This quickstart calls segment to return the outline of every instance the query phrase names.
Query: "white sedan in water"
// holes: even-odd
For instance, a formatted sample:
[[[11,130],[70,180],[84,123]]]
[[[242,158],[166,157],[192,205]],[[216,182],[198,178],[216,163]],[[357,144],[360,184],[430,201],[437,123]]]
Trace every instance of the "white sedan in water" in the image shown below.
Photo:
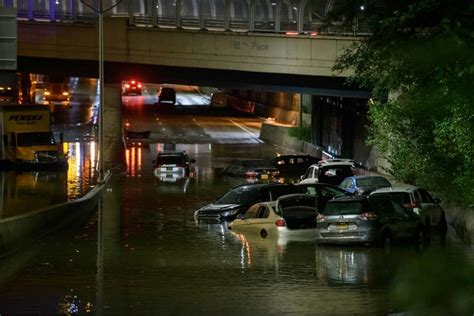
[[[275,201],[257,203],[250,207],[241,217],[236,219],[229,224],[229,229],[236,232],[259,234],[262,238],[271,237],[278,237],[278,244],[284,244],[288,241],[314,241],[316,236],[316,218],[317,214],[316,199],[312,196],[304,194],[291,194],[282,196]]]

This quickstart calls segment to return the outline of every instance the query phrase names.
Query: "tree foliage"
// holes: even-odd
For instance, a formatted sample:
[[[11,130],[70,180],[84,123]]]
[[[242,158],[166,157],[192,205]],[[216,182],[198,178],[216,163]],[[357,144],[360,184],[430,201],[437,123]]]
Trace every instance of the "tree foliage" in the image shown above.
[[[446,193],[450,198],[469,204],[474,204],[474,5],[473,1],[422,0],[398,1],[378,0],[338,0],[328,15],[327,24],[336,23],[354,27],[367,26],[371,33],[346,49],[336,62],[334,69],[340,71],[352,70],[354,74],[349,80],[357,82],[363,87],[373,89],[376,101],[369,108],[371,142],[386,154],[391,166],[391,172],[402,181],[425,186],[433,190]],[[397,98],[389,98],[389,94],[396,94]]]

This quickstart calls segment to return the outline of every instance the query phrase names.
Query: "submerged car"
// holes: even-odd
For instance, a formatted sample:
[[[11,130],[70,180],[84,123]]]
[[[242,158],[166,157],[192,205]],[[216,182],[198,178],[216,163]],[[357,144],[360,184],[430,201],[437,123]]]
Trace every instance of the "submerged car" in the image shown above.
[[[225,175],[244,177],[250,180],[274,180],[278,178],[280,173],[277,168],[273,167],[273,165],[266,160],[262,159],[234,159],[221,173]]]
[[[293,194],[281,196],[275,201],[257,203],[252,206],[240,217],[231,222],[227,227],[235,231],[253,233],[265,238],[269,235],[277,235],[279,239],[285,239],[314,241],[316,230],[316,223],[315,219],[317,214],[316,201],[312,196],[304,194]]]
[[[411,210],[417,214],[422,218],[426,228],[436,228],[440,230],[440,232],[446,232],[447,226],[446,216],[444,211],[440,204],[440,199],[432,197],[430,193],[426,189],[419,187],[406,185],[406,186],[391,187],[378,189],[372,192],[371,195],[387,194],[404,205],[407,209]]]
[[[273,166],[279,170],[280,174],[295,174],[299,175],[305,172],[310,165],[317,163],[322,159],[313,156],[301,154],[291,154],[289,155],[282,155],[272,158],[270,161]]]
[[[339,186],[342,189],[351,194],[361,195],[368,194],[376,189],[390,187],[392,186],[390,182],[383,176],[352,176],[344,179]]]
[[[200,220],[223,221],[232,221],[239,215],[245,213],[251,205],[259,202],[272,201],[283,195],[298,193],[300,189],[296,185],[288,184],[272,183],[268,184],[264,183],[250,183],[235,186],[211,203],[198,209],[194,214],[195,219]]]
[[[329,201],[324,209],[317,217],[317,229],[316,240],[318,244],[349,244],[353,243],[383,245],[404,241],[420,242],[428,240],[422,219],[416,214],[407,210],[404,206],[394,199],[386,195],[381,194],[379,195],[345,196],[336,198]]]
[[[185,151],[180,152],[159,152],[155,160],[153,160],[153,169],[154,175],[158,178],[163,182],[175,182],[180,179],[190,176],[194,171],[194,166],[195,160],[189,158]]]
[[[329,159],[325,160],[322,160],[317,163],[312,165],[307,169],[305,173],[300,179],[300,183],[304,184],[307,183],[326,183],[334,185],[338,185],[347,177],[354,175],[355,163],[353,160],[345,159]]]

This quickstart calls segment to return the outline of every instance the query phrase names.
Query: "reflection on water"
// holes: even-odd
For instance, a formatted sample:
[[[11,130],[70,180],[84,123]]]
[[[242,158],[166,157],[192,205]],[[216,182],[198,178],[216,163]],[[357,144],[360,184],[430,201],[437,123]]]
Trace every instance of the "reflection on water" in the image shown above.
[[[76,142],[74,143],[64,143],[63,148],[65,153],[67,153],[69,167],[67,171],[32,171],[24,172],[16,171],[0,172],[0,185],[2,193],[0,197],[0,218],[5,218],[22,214],[34,210],[75,199],[84,195],[95,185],[96,146],[95,142],[82,143]]]
[[[96,176],[97,150],[97,144],[94,142],[71,142],[65,144],[65,152],[67,153],[69,166],[67,173],[67,198],[70,200],[80,197],[87,193],[91,187],[95,185]]]
[[[24,212],[49,206],[49,205],[61,203],[66,201],[66,176],[65,172],[46,172],[42,171],[20,172],[9,171],[0,173],[1,191],[0,204],[0,218],[5,218],[22,214]]]
[[[95,216],[84,226],[66,229],[46,238],[36,245],[28,260],[19,258],[6,269],[0,259],[0,314],[62,314],[155,315],[338,315],[369,314],[382,315],[412,311],[415,301],[402,300],[394,294],[409,293],[411,299],[420,296],[424,307],[437,295],[447,296],[451,308],[457,299],[466,306],[464,298],[469,296],[469,283],[473,273],[471,268],[458,273],[458,267],[473,266],[474,256],[468,262],[458,263],[471,249],[447,241],[443,248],[435,238],[429,248],[441,256],[424,258],[427,250],[409,246],[386,249],[371,247],[318,247],[312,242],[289,242],[281,245],[276,238],[231,233],[224,224],[194,222],[193,213],[198,207],[208,203],[230,187],[220,174],[221,169],[232,157],[232,152],[245,152],[249,156],[264,155],[254,148],[235,145],[176,145],[175,150],[185,149],[191,157],[196,159],[197,176],[190,185],[185,195],[179,190],[175,192],[166,186],[156,185],[151,163],[159,149],[152,144],[136,149],[135,159],[141,155],[141,163],[128,170],[128,176],[114,179],[103,195],[101,217]],[[90,174],[77,182],[93,179],[94,144],[68,143],[71,177],[84,177],[79,171]],[[80,162],[83,155],[90,158],[91,163]],[[443,286],[444,282],[452,282],[445,292]],[[82,185],[72,191],[68,186],[67,192],[79,192]],[[421,292],[415,285],[426,284]]]

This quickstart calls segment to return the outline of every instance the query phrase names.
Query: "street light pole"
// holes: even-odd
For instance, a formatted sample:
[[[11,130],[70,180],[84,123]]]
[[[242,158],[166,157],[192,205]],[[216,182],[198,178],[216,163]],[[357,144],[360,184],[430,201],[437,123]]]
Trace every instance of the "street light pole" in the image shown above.
[[[94,7],[94,6],[87,3],[86,0],[80,0],[83,4],[98,14],[98,22],[99,42],[98,46],[99,56],[98,62],[99,62],[99,116],[98,124],[99,140],[99,151],[98,182],[100,183],[104,181],[104,48],[103,15],[108,11],[119,5],[123,0],[119,0],[114,4],[104,9],[103,0],[99,0],[98,8]]]

